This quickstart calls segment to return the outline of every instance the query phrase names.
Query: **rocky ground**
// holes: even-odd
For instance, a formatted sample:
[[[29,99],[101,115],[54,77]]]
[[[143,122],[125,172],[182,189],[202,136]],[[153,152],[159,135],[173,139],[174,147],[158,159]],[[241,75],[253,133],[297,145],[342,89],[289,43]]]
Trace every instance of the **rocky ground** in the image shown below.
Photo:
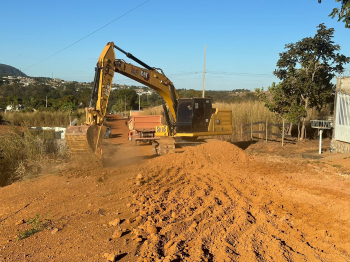
[[[350,261],[350,187],[349,170],[346,166],[347,160],[340,157],[344,165],[325,160],[313,160],[300,158],[304,151],[318,152],[318,140],[304,143],[288,144],[282,148],[279,142],[238,143],[234,144],[221,141],[214,141],[195,147],[190,147],[173,154],[157,157],[152,157],[150,145],[130,146],[127,140],[127,128],[123,118],[112,115],[109,119],[113,137],[106,144],[104,167],[75,162],[63,163],[54,172],[35,179],[15,183],[0,190],[0,261],[246,261]]]

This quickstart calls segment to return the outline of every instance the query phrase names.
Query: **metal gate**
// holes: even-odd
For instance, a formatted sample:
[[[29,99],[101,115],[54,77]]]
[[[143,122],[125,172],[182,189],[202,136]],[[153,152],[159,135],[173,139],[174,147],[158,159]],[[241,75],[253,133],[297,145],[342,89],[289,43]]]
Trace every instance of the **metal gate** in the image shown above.
[[[334,139],[337,140],[350,143],[350,96],[349,94],[337,93],[336,105],[336,109],[335,130]]]

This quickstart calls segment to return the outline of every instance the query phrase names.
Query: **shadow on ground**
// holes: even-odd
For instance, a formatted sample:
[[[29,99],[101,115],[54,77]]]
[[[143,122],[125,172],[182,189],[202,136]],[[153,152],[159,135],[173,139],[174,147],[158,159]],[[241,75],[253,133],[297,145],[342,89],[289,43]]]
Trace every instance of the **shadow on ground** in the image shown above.
[[[127,158],[128,159],[122,158],[121,159],[109,158],[103,159],[103,166],[106,167],[117,167],[130,165],[134,164],[138,164],[142,161],[155,158],[158,155],[153,155],[151,156],[138,156]]]
[[[258,142],[259,141],[252,140],[252,141],[250,140],[248,141],[243,141],[235,142],[231,142],[231,144],[232,144],[244,150],[245,150],[250,146]]]

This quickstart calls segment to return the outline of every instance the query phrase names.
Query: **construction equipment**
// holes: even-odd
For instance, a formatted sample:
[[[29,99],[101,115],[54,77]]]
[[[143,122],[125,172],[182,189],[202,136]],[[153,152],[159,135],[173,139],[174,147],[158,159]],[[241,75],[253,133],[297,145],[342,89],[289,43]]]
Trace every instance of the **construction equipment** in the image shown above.
[[[160,139],[159,137],[155,137],[155,133],[156,129],[157,126],[162,125],[162,115],[140,115],[133,113],[130,117],[129,121],[128,122],[129,133],[128,134],[128,138],[131,144],[136,146],[137,144],[141,142],[146,143],[152,143],[152,142]]]
[[[106,114],[107,106],[112,84],[114,73],[114,63],[115,59],[114,44],[113,42],[107,44],[99,58],[95,70],[94,84],[91,91],[89,107],[85,108],[86,114],[86,120],[85,125],[79,126],[71,126],[66,129],[65,139],[72,155],[76,157],[82,157],[85,159],[95,159],[94,154],[100,159],[102,159],[102,141],[107,128],[103,124]]]
[[[167,78],[162,69],[151,67],[129,53],[116,46],[114,47],[123,53],[129,58],[141,65],[143,68],[127,63],[122,59],[115,60],[115,72],[119,73],[140,83],[151,88],[161,95],[166,103],[163,107],[166,121],[166,125],[156,127],[156,131],[155,136],[163,138],[152,142],[152,148],[154,154],[162,155],[175,150],[175,147],[186,145],[196,145],[202,143],[204,140],[197,140],[199,136],[232,135],[232,111],[229,109],[220,109],[212,107],[212,102],[210,98],[182,98],[180,99],[172,82]]]
[[[180,99],[173,84],[166,76],[162,70],[158,68],[151,67],[129,53],[114,45],[111,41],[106,46],[101,55],[97,64],[97,68],[95,78],[95,84],[91,94],[91,99],[93,99],[93,94],[97,93],[97,102],[95,107],[91,104],[86,110],[87,120],[86,125],[81,127],[68,127],[66,134],[66,141],[73,154],[87,154],[96,153],[100,159],[102,156],[102,141],[104,129],[103,120],[106,114],[106,109],[114,72],[119,73],[142,84],[151,88],[161,95],[165,102],[163,106],[166,121],[166,125],[157,126],[155,136],[162,138],[152,142],[152,149],[155,154],[162,155],[175,150],[175,146],[188,145],[195,145],[204,141],[198,140],[198,136],[228,135],[232,135],[232,111],[229,109],[220,109],[212,107],[212,102],[210,98],[182,98]],[[115,48],[123,53],[129,58],[138,63],[142,68],[126,62],[122,59],[115,59],[115,54],[113,48]]]

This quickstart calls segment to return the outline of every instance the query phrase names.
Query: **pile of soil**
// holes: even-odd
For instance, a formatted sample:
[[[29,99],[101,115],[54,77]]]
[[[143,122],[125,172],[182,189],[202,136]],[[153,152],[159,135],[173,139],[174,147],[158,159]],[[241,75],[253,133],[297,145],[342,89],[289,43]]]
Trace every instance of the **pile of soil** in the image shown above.
[[[181,154],[169,154],[144,165],[138,177],[141,188],[135,191],[135,205],[139,211],[141,223],[137,232],[145,241],[140,249],[140,261],[350,261],[349,257],[345,250],[349,250],[349,238],[344,232],[331,231],[326,224],[334,222],[327,213],[320,210],[315,211],[312,202],[299,203],[300,199],[289,198],[295,189],[285,193],[278,180],[274,180],[274,176],[291,177],[297,172],[303,172],[303,168],[269,163],[270,164],[257,163],[253,158],[237,147],[229,143],[216,141],[193,148],[190,148]],[[312,219],[316,213],[321,216]],[[305,224],[304,217],[310,222]]]

